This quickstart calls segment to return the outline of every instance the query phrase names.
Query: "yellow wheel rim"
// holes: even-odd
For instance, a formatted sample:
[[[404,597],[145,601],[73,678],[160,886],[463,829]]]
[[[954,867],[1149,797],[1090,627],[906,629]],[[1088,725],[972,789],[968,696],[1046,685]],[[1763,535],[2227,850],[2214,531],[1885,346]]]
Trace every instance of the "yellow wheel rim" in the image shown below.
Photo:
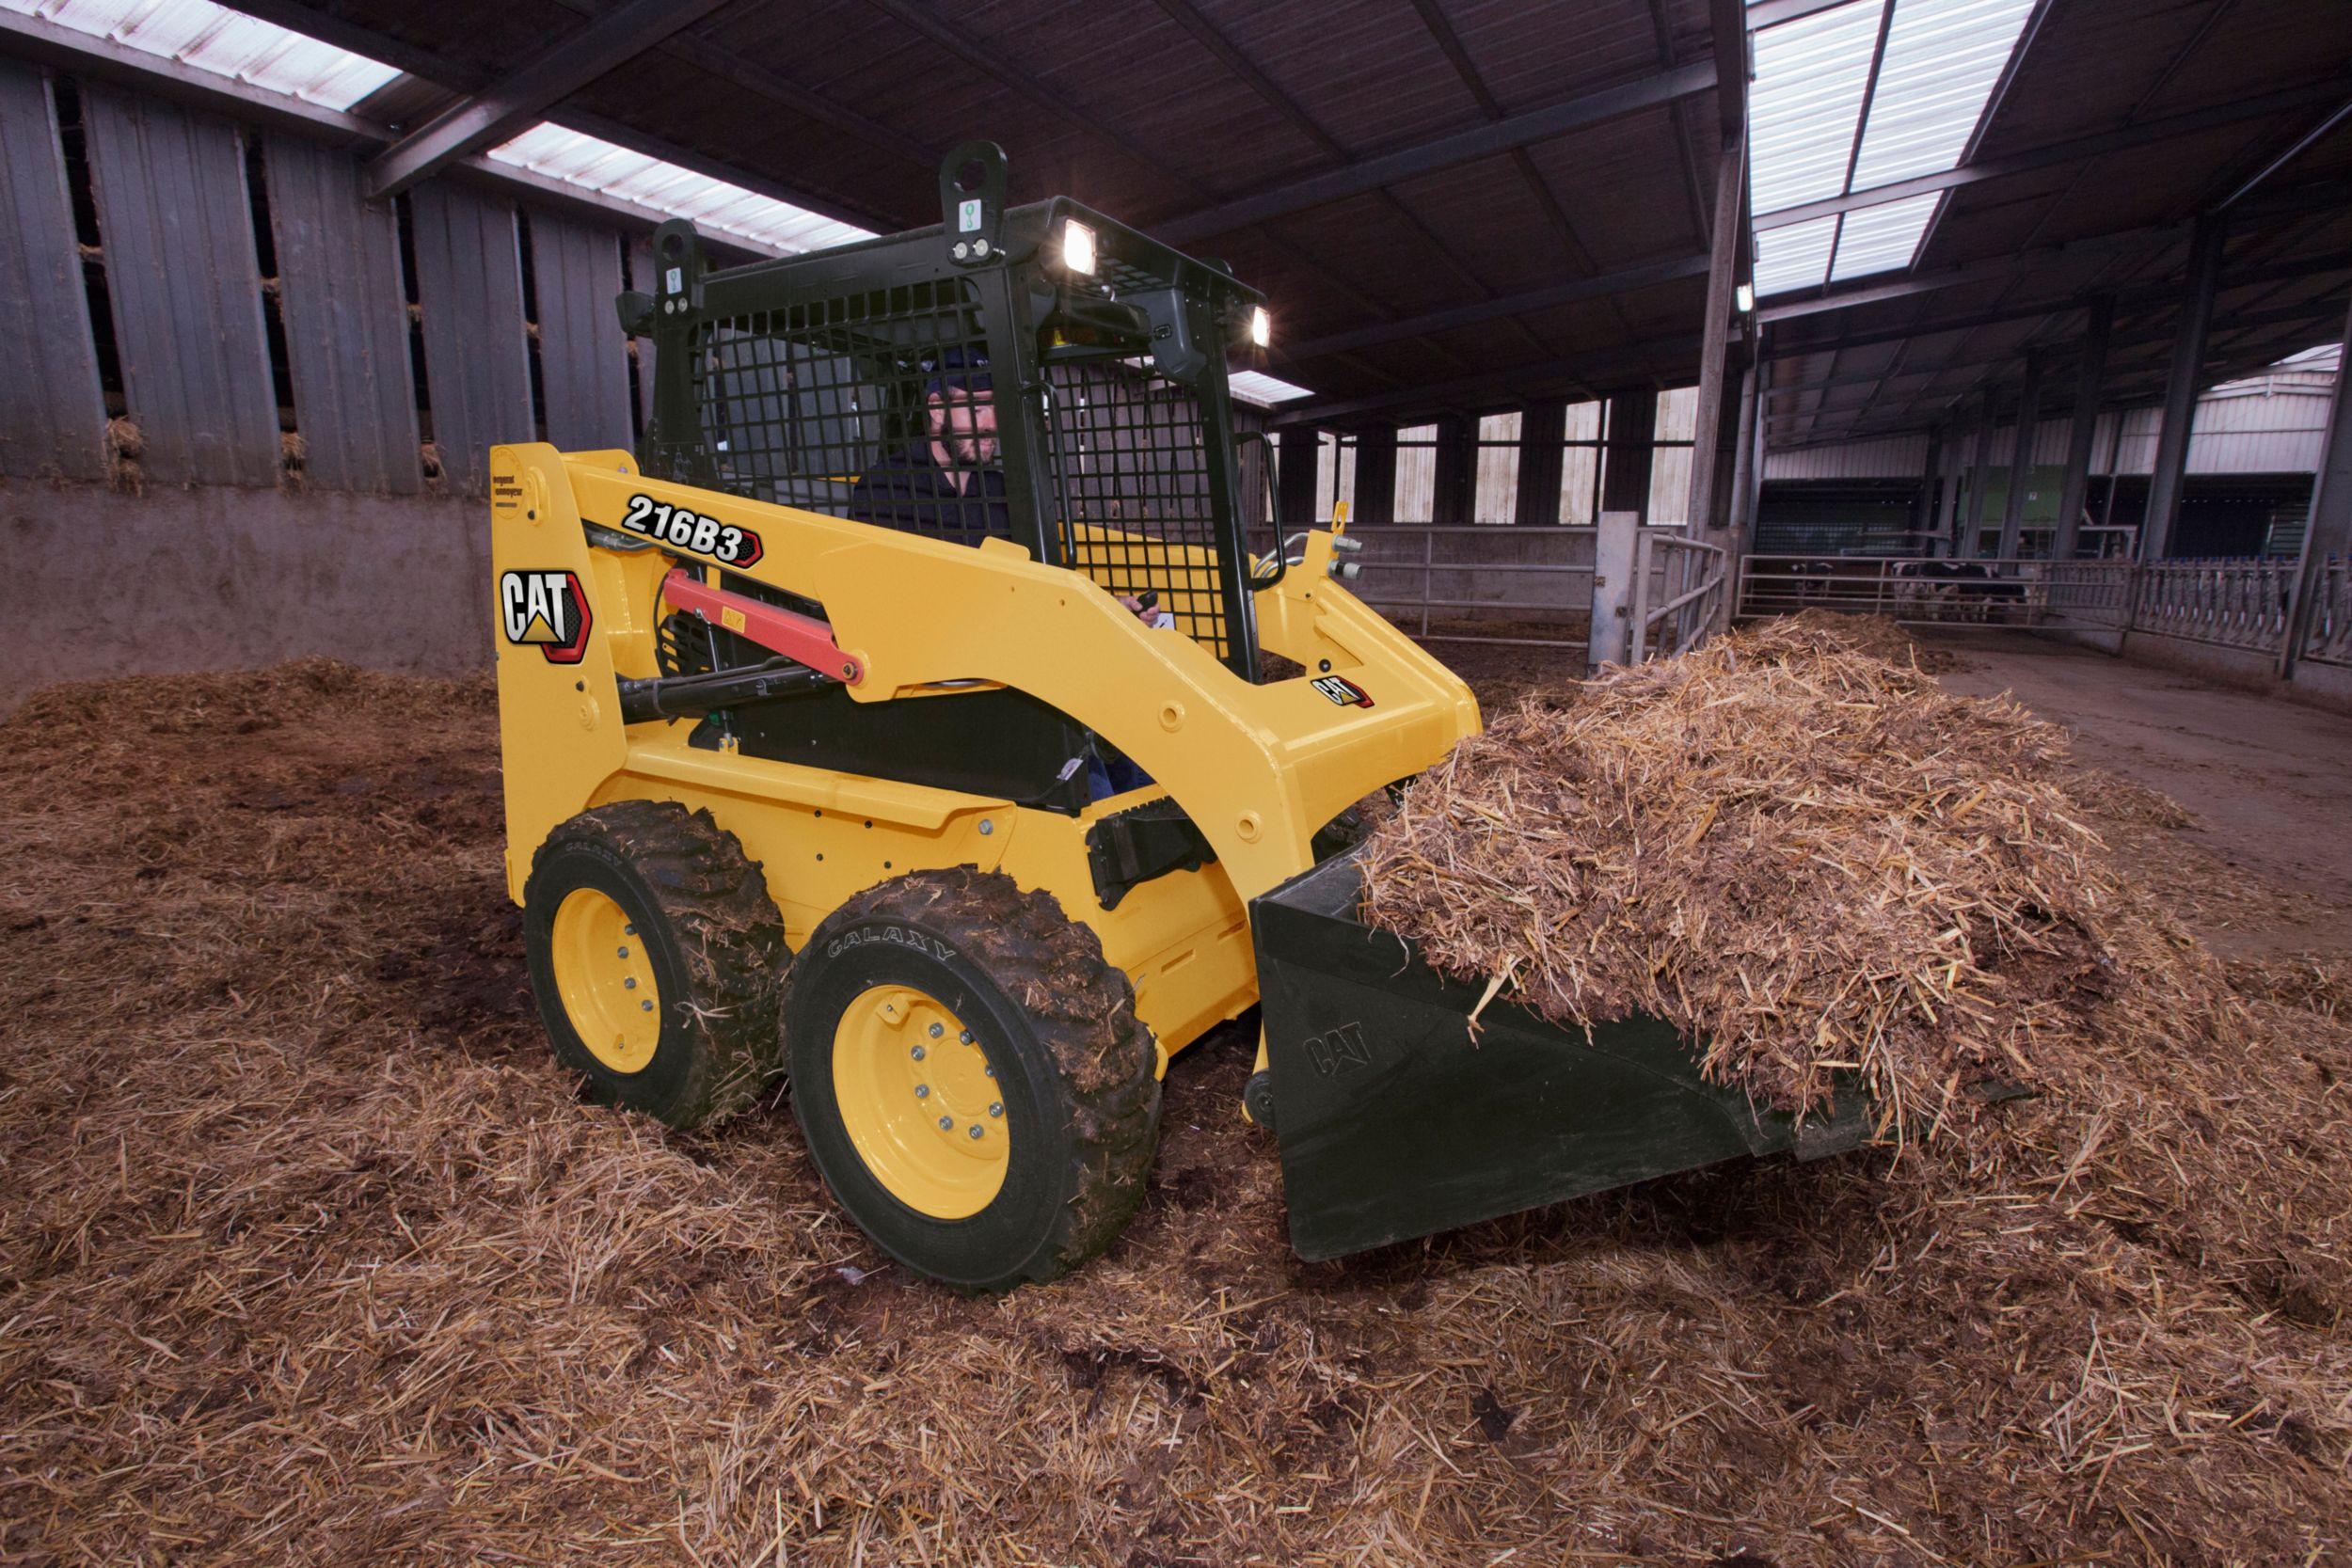
[[[632,1074],[644,1069],[654,1055],[661,1031],[660,997],[644,942],[622,907],[603,892],[584,887],[570,892],[557,909],[551,934],[551,959],[556,987],[573,1029],[597,1061],[616,1073]]]
[[[895,1197],[919,1212],[939,1219],[965,1219],[986,1208],[1001,1191],[1010,1149],[1001,1094],[985,1052],[957,1016],[919,989],[884,984],[869,989],[853,999],[837,1022],[832,1058],[834,1095],[847,1131],[866,1170]]]

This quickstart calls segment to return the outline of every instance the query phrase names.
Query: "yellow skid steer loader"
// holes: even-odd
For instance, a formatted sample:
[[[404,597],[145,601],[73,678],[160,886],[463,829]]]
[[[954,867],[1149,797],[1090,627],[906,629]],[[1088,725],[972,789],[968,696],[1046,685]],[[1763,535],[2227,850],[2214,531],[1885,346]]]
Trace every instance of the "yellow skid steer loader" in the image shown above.
[[[814,1161],[835,1198],[879,1245],[917,1272],[972,1290],[1052,1278],[1110,1244],[1142,1197],[1169,1057],[1263,1003],[1247,1113],[1279,1136],[1295,1245],[1309,1258],[1341,1254],[1739,1153],[1826,1151],[1859,1135],[1860,1109],[1799,1129],[1699,1080],[1689,1046],[1651,1020],[1571,1037],[1502,1004],[1464,1026],[1481,998],[1355,919],[1354,804],[1440,760],[1479,721],[1467,687],[1344,588],[1347,540],[1319,530],[1252,556],[1226,359],[1266,341],[1263,299],[1231,277],[1064,198],[1008,209],[1002,153],[975,142],[946,161],[941,226],[773,262],[711,270],[689,224],[656,233],[654,288],[618,302],[655,388],[641,453],[494,448],[491,500],[509,892],[522,907],[532,983],[556,1053],[599,1098],[691,1128],[745,1106],[783,1076]]]

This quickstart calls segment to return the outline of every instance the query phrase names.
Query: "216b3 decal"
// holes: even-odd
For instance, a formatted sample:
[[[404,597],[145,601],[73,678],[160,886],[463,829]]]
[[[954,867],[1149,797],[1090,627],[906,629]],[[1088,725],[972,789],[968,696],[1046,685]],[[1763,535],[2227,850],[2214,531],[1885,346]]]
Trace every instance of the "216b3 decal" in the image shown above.
[[[501,574],[499,588],[502,625],[506,640],[516,646],[538,646],[549,663],[575,664],[583,657],[593,616],[578,578],[570,571],[508,571]]]
[[[631,497],[621,521],[622,527],[675,549],[704,555],[727,565],[747,566],[757,561],[765,551],[757,533],[686,508],[657,501],[642,492]]]

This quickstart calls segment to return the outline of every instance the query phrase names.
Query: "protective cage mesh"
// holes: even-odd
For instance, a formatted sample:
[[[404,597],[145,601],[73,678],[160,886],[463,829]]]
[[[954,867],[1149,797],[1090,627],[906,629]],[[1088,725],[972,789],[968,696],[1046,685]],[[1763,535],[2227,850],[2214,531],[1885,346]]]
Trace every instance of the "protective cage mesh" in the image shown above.
[[[980,311],[966,280],[948,279],[798,304],[704,324],[696,332],[692,391],[717,487],[762,500],[973,544],[987,536],[1013,534],[993,426],[993,386]],[[950,460],[944,467],[932,453],[935,437]]]
[[[1216,509],[1199,401],[1189,389],[1134,365],[1058,364],[1047,368],[1048,468],[1059,516],[1058,533],[1062,559],[1117,594],[1153,594],[1178,628],[1224,659],[1230,651]]]

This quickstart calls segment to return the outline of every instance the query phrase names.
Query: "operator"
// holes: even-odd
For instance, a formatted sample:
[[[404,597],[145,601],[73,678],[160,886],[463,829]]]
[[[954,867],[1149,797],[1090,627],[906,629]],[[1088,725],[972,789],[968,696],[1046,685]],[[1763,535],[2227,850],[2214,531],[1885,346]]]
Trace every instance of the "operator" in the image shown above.
[[[1004,474],[999,463],[993,384],[984,349],[950,346],[926,364],[926,437],[866,469],[852,488],[847,512],[852,519],[976,546],[988,537],[1006,537],[1012,533]],[[1173,623],[1134,594],[1113,595],[1149,626]]]
[[[847,512],[852,519],[976,546],[984,538],[1010,536],[1011,529],[1004,474],[1000,467],[992,379],[984,349],[950,346],[926,364],[926,437],[866,469],[853,486]],[[1151,783],[1149,776],[1116,752],[1105,756],[1090,746],[1085,756],[1091,797],[1097,800]],[[1154,605],[1122,593],[1113,597],[1150,626],[1172,624]]]

